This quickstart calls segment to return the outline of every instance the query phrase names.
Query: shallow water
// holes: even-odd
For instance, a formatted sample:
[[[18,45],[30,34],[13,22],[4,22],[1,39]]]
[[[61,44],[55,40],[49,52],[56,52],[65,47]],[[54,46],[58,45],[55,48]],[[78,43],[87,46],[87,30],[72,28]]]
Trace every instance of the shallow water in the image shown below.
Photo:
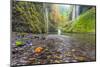
[[[70,62],[74,62],[91,61],[95,61],[95,55],[96,45],[95,34],[93,33],[69,33],[61,35],[51,34],[45,36],[41,35],[25,34],[24,38],[23,36],[22,38],[22,35],[20,35],[21,37],[18,38],[18,37],[17,33],[13,33],[12,38],[11,50],[12,55],[11,60],[12,58],[12,65],[20,65],[37,64],[46,64],[57,63]],[[34,50],[35,47],[44,47],[48,50],[41,53],[40,55],[36,56],[35,57],[36,53],[35,55]],[[23,40],[25,43],[25,45],[20,47],[19,45],[19,47],[15,45],[16,40],[19,39],[23,39],[23,38],[25,39],[27,40]],[[31,59],[35,59],[35,61],[33,60]],[[28,44],[27,42],[28,40]]]

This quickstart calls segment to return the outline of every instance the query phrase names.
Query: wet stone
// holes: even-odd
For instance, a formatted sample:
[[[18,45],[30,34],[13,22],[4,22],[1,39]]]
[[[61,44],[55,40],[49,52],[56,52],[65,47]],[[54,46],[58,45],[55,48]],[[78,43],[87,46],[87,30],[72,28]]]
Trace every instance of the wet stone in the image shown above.
[[[73,37],[61,35],[49,35],[45,37],[43,37],[39,35],[25,34],[21,36],[19,33],[17,36],[17,32],[15,36],[15,33],[13,37],[14,40],[11,45],[12,46],[11,49],[12,56],[11,59],[12,59],[11,62],[12,60],[11,64],[14,65],[20,65],[35,64],[43,64],[56,63],[71,62],[87,61],[95,60],[95,48],[91,48],[91,46],[89,46],[90,44],[89,45],[83,42],[87,42],[86,41],[82,41],[82,43],[79,38],[79,40]],[[23,39],[23,41],[25,44],[25,45],[20,47],[15,45],[15,41],[17,40],[21,40],[19,39]],[[38,47],[42,47],[43,49],[43,51],[40,51],[38,54],[35,50],[35,48],[37,48]],[[92,42],[91,44],[93,45]]]

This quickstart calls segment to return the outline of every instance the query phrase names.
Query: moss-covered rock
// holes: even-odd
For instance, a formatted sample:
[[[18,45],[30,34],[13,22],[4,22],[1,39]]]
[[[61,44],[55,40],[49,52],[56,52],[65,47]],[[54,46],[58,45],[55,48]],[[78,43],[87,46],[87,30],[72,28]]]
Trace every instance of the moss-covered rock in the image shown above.
[[[96,15],[95,12],[96,14],[95,9],[96,8],[91,8],[91,9],[82,14],[78,17],[74,20],[76,21],[73,21],[73,22],[70,28],[69,27],[69,32],[95,32],[95,28],[96,18],[95,19]]]
[[[18,40],[15,42],[16,46],[23,46],[24,44],[24,42],[22,41]]]

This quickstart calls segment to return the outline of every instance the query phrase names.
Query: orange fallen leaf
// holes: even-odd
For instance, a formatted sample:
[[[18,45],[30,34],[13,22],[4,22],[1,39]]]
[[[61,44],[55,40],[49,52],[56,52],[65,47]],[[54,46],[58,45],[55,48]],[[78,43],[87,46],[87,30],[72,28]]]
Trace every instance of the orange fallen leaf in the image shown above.
[[[38,47],[36,48],[35,49],[35,53],[40,53],[44,50],[43,49],[42,47]]]

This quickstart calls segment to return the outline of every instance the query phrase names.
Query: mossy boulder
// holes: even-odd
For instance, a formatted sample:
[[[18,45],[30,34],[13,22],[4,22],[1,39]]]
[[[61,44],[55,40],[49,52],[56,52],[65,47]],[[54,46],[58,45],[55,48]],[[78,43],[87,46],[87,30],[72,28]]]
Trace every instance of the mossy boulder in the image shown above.
[[[24,44],[24,42],[22,41],[18,40],[15,42],[16,46],[23,46]]]

